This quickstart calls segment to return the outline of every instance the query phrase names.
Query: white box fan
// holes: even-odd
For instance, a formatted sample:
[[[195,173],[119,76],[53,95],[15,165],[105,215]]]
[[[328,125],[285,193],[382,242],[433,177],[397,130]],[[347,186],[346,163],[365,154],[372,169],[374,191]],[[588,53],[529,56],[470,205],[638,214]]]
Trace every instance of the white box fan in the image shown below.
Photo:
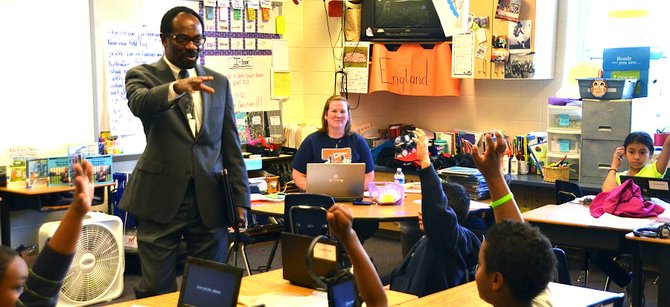
[[[121,295],[124,289],[123,276],[125,266],[123,240],[123,225],[120,217],[97,212],[90,212],[84,220],[82,232],[72,264],[65,278],[64,283],[59,295],[58,306],[84,306],[113,300]],[[48,238],[52,236],[61,222],[57,221],[43,224],[39,230],[39,247],[43,247]]]

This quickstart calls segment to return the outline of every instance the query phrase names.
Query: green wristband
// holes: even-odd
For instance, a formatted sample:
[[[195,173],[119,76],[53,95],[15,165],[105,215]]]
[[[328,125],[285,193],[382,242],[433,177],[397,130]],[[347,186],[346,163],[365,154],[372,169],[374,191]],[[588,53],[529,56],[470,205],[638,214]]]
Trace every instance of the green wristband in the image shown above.
[[[493,208],[495,208],[505,203],[513,198],[513,194],[510,192],[504,196],[490,203],[490,207]]]

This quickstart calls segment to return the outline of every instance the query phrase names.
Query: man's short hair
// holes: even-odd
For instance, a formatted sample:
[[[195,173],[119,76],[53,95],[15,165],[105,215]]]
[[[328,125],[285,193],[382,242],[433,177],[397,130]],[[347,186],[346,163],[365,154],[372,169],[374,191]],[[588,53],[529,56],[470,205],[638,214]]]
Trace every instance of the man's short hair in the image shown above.
[[[461,226],[465,221],[469,213],[470,203],[469,195],[463,186],[457,183],[453,183],[447,182],[443,180],[442,183],[443,191],[447,198],[448,204],[455,212],[459,223]]]
[[[167,11],[164,15],[161,20],[160,32],[166,35],[172,33],[173,29],[172,26],[173,20],[178,14],[183,12],[197,17],[204,32],[204,22],[201,16],[196,12],[192,9],[184,6],[177,6]]]
[[[550,241],[535,227],[523,222],[503,221],[491,227],[486,236],[486,247],[484,251],[485,268],[487,272],[499,272],[503,277],[505,283],[513,296],[522,302],[529,302],[546,288],[555,275],[556,260],[551,248]]]

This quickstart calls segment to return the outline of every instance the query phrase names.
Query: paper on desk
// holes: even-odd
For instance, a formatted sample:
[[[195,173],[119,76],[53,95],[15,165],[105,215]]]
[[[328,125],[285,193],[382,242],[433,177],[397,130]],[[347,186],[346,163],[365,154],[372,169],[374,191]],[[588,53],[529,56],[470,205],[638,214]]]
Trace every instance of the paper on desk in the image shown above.
[[[419,183],[406,183],[405,186],[405,193],[410,194],[420,194],[421,192],[421,184]]]
[[[327,295],[325,292],[315,291],[310,295],[305,296],[297,295],[293,295],[277,293],[270,293],[254,296],[246,296],[240,295],[238,298],[238,305],[251,307],[260,305],[264,305],[266,307],[292,307],[296,306],[315,307],[328,307]]]
[[[263,201],[280,202],[284,201],[285,195],[281,195],[273,194],[267,195],[255,193],[251,193],[253,194],[250,194],[250,200],[253,201]],[[269,196],[272,195],[277,195],[273,197]]]

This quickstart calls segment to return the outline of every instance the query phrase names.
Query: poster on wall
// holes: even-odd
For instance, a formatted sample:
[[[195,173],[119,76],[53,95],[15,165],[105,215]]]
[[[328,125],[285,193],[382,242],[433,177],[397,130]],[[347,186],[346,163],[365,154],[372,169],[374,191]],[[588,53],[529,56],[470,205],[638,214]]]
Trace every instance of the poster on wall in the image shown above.
[[[271,56],[207,56],[206,61],[206,65],[210,68],[223,74],[229,79],[235,105],[235,112],[241,112],[279,110],[279,101],[271,99],[271,68],[272,60]]]
[[[141,121],[133,115],[128,107],[125,89],[125,77],[127,70],[137,65],[156,62],[163,54],[163,48],[159,35],[153,27],[116,24],[108,24],[105,33],[103,50],[104,70],[104,78],[103,82],[105,90],[102,107],[102,114],[108,114],[103,120],[108,120],[111,132],[115,135],[128,135],[141,134],[143,130]]]
[[[344,48],[344,70],[346,74],[347,82],[347,89],[349,93],[361,93],[368,94],[369,61],[369,56],[370,42],[346,42]]]
[[[457,34],[453,36],[453,44],[452,69],[452,78],[472,78],[474,69],[474,59],[473,55],[474,41],[472,32],[468,32],[461,34]]]

